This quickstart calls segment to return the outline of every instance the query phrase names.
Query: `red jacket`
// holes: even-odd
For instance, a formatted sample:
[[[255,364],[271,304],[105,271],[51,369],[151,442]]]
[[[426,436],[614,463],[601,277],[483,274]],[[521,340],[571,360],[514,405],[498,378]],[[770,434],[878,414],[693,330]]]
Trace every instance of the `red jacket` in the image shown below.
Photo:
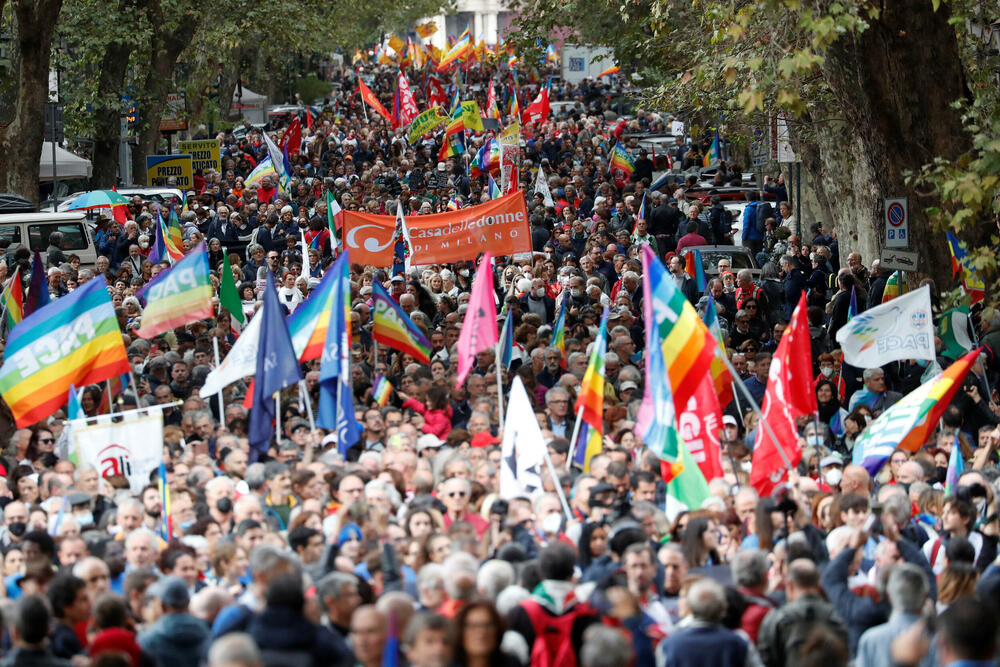
[[[424,418],[423,432],[433,434],[443,441],[452,430],[451,416],[452,418],[452,409],[450,405],[442,410],[430,410],[422,403],[412,398],[403,403],[403,408],[410,408],[421,414]]]
[[[761,624],[768,613],[776,606],[773,601],[766,597],[753,592],[745,588],[741,587],[737,590],[743,595],[747,602],[747,606],[744,611],[741,618],[741,629],[745,631],[753,643],[757,642],[758,635]]]

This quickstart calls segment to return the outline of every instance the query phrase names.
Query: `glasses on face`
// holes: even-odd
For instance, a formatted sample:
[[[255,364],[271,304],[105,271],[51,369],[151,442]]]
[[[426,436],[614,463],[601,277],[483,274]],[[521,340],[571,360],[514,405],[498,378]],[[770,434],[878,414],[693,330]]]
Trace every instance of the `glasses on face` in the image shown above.
[[[466,497],[467,493],[464,491],[453,491],[446,494],[451,498],[456,498],[454,497],[462,498]]]
[[[39,439],[39,443],[44,444],[51,444],[55,443],[55,439],[50,437],[51,438],[41,438]]]

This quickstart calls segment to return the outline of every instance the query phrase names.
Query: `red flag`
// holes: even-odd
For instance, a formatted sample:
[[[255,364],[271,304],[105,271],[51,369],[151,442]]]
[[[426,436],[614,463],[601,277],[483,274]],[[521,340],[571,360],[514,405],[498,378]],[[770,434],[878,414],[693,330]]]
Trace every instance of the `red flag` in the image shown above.
[[[391,123],[393,119],[391,115],[380,102],[374,94],[365,84],[363,80],[359,79],[359,92],[364,103],[373,109],[373,110]]]
[[[538,95],[535,99],[525,110],[522,115],[522,122],[526,125],[531,123],[544,121],[548,116],[550,112],[549,95],[548,86],[541,89]]]
[[[761,417],[767,421],[792,466],[798,465],[802,455],[795,423],[796,418],[813,413],[818,409],[811,377],[811,348],[805,294],[801,293],[799,302],[781,339],[771,363]],[[781,454],[766,427],[761,423],[757,430],[750,477],[750,483],[761,496],[768,495],[779,484],[787,479],[787,467]]]
[[[427,82],[428,86],[428,107],[439,106],[446,107],[448,100],[440,81],[436,76],[430,75]]]
[[[283,134],[278,147],[283,151],[287,144],[289,156],[299,153],[301,146],[301,120],[297,115],[291,122]]]
[[[401,70],[397,76],[397,83],[399,103],[399,126],[408,126],[419,113],[419,110],[408,82],[406,75]]]
[[[688,400],[686,408],[678,417],[678,423],[680,434],[707,482],[723,476],[719,430],[721,426],[722,412],[711,375],[705,374],[693,394]]]
[[[313,120],[310,108],[307,105],[306,110],[306,125],[308,129],[312,129],[313,125]]]

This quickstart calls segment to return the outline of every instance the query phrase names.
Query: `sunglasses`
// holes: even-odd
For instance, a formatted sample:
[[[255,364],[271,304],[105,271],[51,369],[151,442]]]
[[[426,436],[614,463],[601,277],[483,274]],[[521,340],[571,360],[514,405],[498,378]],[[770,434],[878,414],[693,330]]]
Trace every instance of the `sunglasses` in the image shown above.
[[[51,444],[55,443],[55,439],[53,438],[42,438],[44,439],[39,439],[39,443],[44,444]]]

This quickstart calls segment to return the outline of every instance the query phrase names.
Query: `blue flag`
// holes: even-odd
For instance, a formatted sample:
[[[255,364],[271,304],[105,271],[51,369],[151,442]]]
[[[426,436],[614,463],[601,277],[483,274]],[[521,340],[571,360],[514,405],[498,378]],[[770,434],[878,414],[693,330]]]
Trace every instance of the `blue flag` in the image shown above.
[[[274,432],[275,406],[273,395],[280,390],[301,380],[302,376],[286,323],[283,309],[277,294],[272,273],[268,270],[262,309],[256,316],[262,318],[253,395],[253,407],[250,418],[249,435],[252,460],[268,450],[270,438]]]
[[[150,262],[156,263],[162,261],[167,254],[167,249],[165,243],[163,230],[165,225],[161,214],[158,210],[157,215],[157,221],[154,225],[155,229],[155,237],[147,257]]]
[[[50,299],[44,263],[38,250],[35,250],[33,258],[29,289],[25,299],[23,314],[26,317],[41,308],[50,303]]]
[[[856,292],[856,287],[852,285],[851,296],[849,305],[849,309],[848,318],[850,319],[855,317],[858,313],[857,297]]]
[[[319,405],[316,422],[321,428],[337,430],[338,449],[342,455],[361,437],[362,430],[355,417],[350,366],[350,288],[348,252],[344,251],[329,271],[335,276],[334,294],[329,325],[321,359]]]
[[[508,315],[505,319],[504,327],[501,334],[500,341],[500,349],[501,355],[500,362],[505,368],[509,370],[512,362],[513,350],[513,318]]]

